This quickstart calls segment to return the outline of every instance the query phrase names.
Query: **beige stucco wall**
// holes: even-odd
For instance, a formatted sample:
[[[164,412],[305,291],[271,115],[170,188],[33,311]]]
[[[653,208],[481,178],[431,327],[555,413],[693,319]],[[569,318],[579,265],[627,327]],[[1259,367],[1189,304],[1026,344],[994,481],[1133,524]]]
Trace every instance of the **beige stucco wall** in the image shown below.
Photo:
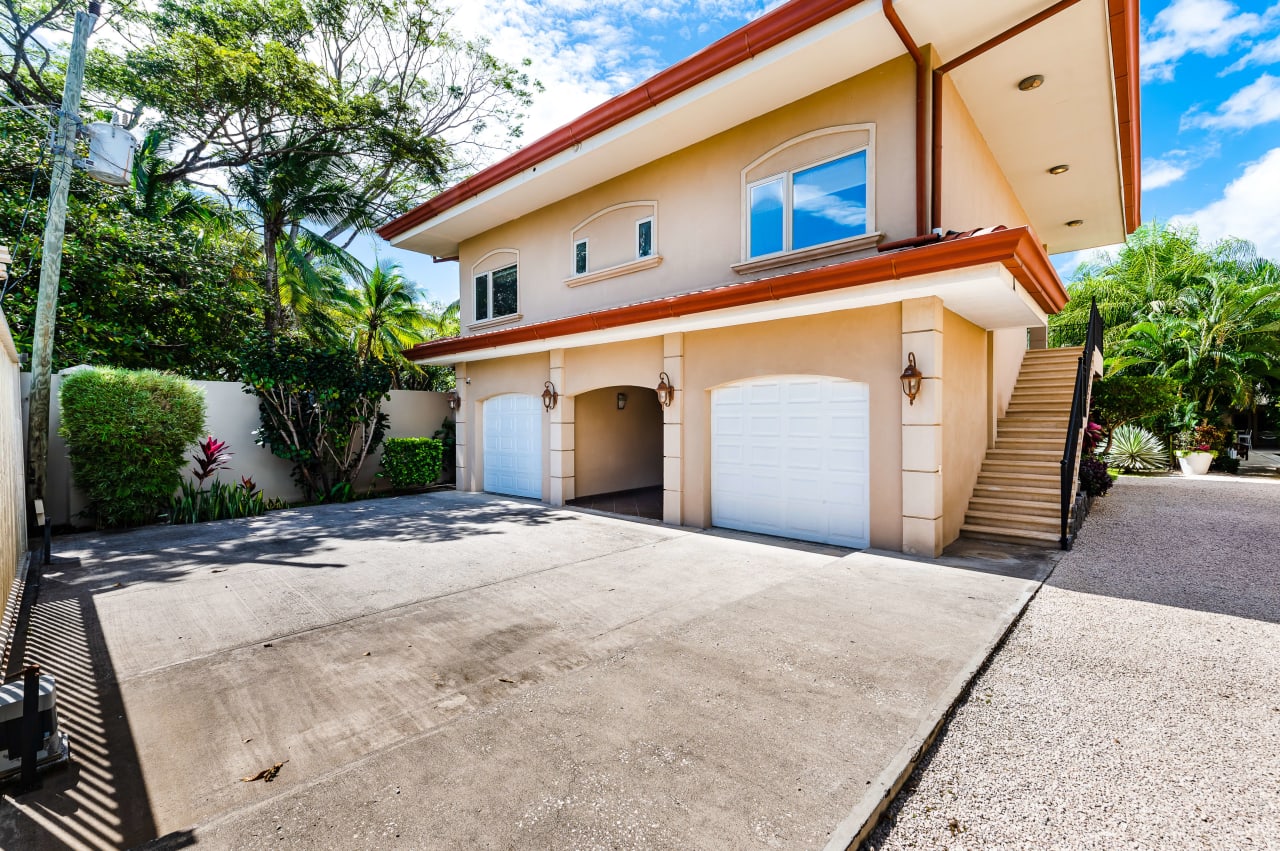
[[[251,478],[267,498],[278,497],[290,502],[300,500],[302,496],[291,476],[291,463],[274,455],[267,449],[255,444],[254,432],[260,425],[257,398],[243,392],[243,385],[236,382],[195,381],[205,396],[205,433],[227,441],[232,454],[228,467],[217,474],[221,482],[234,483],[246,476]],[[49,454],[46,509],[53,525],[83,523],[76,516],[88,506],[84,494],[74,485],[66,443],[57,433],[60,426],[59,392],[61,375],[53,375],[50,418],[52,431]],[[381,409],[390,415],[386,437],[430,437],[450,412],[444,393],[393,390]],[[376,476],[382,451],[378,450],[369,458],[356,482],[357,490],[384,489],[389,485]],[[24,373],[22,385],[24,400],[29,389],[30,375]],[[187,455],[197,450],[193,445]]]
[[[5,606],[17,571],[19,560],[27,550],[23,423],[20,384],[21,376],[18,355],[4,314],[0,311],[0,620],[3,620]],[[4,266],[0,264],[0,281],[4,280]]]
[[[989,413],[986,405],[988,386],[987,332],[950,311],[945,311],[943,327],[943,405],[942,428],[943,450],[943,545],[949,544],[958,537],[978,473],[984,459],[988,443]]]
[[[871,503],[870,534],[872,547],[901,550],[902,533],[900,383],[901,307],[892,305],[690,333],[684,335],[685,378],[683,456],[684,523],[695,526],[710,525],[711,390],[717,386],[760,376],[802,374],[823,375],[867,383],[870,397],[870,483]]]
[[[650,388],[635,386],[616,386],[598,389],[575,397],[575,459],[576,493],[577,497],[663,485],[663,419],[656,392]],[[617,393],[625,393],[628,399],[622,411],[617,408]]]
[[[945,76],[943,88],[943,125],[942,212],[941,227],[960,231],[999,225],[1013,227],[1028,224],[1029,218],[1018,200],[950,78]]]
[[[563,393],[574,396],[599,388],[623,384],[645,387],[657,387],[659,373],[663,368],[663,349],[661,337],[655,337],[631,341],[569,349],[564,351],[565,377]]]
[[[992,355],[991,361],[993,418],[997,419],[1004,415],[1015,387],[1027,347],[1027,329],[998,329],[990,332]]]
[[[850,124],[875,124],[875,226],[890,240],[914,235],[914,65],[906,55],[875,69],[516,220],[465,241],[460,247],[459,270],[467,277],[476,261],[490,251],[509,247],[520,251],[520,308],[523,324],[751,278],[737,275],[729,267],[742,259],[742,169],[780,144],[817,129]],[[656,240],[663,262],[657,267],[577,287],[569,287],[573,229],[591,215],[618,203],[643,200],[657,202]],[[465,276],[460,305],[464,329],[474,316],[473,293]],[[778,274],[775,270],[754,275]]]

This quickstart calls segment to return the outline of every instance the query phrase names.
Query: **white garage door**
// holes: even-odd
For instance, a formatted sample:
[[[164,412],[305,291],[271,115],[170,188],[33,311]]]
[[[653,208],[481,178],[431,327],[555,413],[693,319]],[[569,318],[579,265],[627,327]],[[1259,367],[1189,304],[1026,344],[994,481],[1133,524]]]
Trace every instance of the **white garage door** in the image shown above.
[[[494,397],[484,402],[483,413],[484,491],[540,499],[542,495],[542,422],[544,411],[540,398],[531,395],[509,394]]]
[[[869,546],[869,408],[867,385],[838,379],[810,376],[786,376],[754,380],[716,389],[712,395],[712,523],[717,526],[857,548]]]

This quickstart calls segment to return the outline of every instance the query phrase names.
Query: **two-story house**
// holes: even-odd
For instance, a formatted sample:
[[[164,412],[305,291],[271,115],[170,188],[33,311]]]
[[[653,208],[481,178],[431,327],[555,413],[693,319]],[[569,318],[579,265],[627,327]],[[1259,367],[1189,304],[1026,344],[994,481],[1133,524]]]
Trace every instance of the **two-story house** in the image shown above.
[[[1033,538],[1056,541],[1058,463],[1065,420],[1059,388],[1077,354],[1039,357],[1048,319],[1068,298],[1048,254],[1120,242],[1139,223],[1137,0],[793,0],[389,223],[379,232],[397,246],[457,261],[460,270],[462,335],[417,345],[405,353],[417,362],[457,366],[457,486],[562,504],[589,495],[650,489],[666,523],[725,527],[841,545],[937,555],[967,523],[978,532],[1005,516],[1054,515]],[[1015,444],[993,463],[987,457],[1006,426]],[[912,363],[921,373],[918,393],[908,399],[903,374]],[[1015,387],[1029,390],[1011,413]]]

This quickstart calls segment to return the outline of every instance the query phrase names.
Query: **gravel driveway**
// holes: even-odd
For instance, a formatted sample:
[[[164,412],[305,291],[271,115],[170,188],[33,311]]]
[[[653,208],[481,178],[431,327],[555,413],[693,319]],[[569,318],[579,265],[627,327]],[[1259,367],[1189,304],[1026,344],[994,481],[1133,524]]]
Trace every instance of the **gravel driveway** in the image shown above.
[[[1122,478],[1108,496],[1097,503],[1076,544],[1034,600],[864,849],[936,848],[1161,848],[1280,849],[1280,479]]]

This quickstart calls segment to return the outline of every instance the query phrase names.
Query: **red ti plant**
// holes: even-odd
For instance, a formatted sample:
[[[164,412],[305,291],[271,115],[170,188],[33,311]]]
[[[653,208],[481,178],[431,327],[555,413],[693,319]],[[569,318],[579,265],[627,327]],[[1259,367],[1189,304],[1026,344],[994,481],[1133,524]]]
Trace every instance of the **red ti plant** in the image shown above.
[[[228,466],[230,457],[233,453],[229,452],[227,442],[218,440],[211,435],[198,442],[200,452],[191,456],[195,464],[194,477],[201,488],[206,480],[212,476],[220,469],[224,469]]]
[[[1085,428],[1083,436],[1084,451],[1087,453],[1092,453],[1101,441],[1104,435],[1104,431],[1103,426],[1096,422],[1089,421]]]

